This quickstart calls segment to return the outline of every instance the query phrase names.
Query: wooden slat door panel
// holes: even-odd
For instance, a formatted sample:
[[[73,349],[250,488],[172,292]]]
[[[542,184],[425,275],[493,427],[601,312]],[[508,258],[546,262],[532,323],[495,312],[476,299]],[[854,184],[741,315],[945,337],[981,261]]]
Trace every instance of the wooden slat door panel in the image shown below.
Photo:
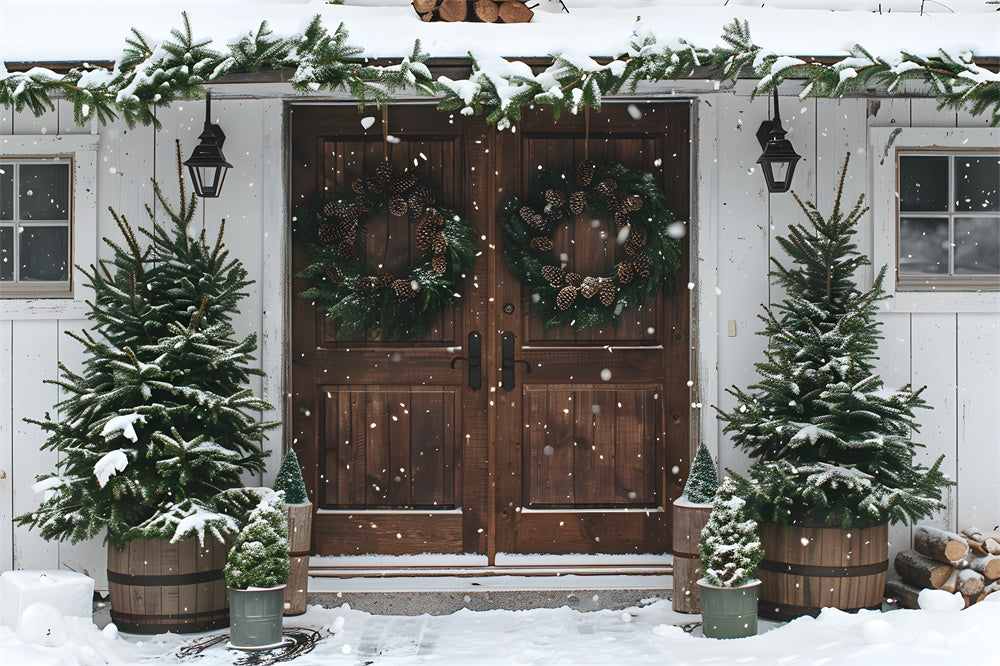
[[[653,553],[670,551],[670,520],[666,508],[680,492],[678,471],[685,468],[688,448],[688,348],[687,254],[674,288],[664,290],[653,302],[623,314],[620,324],[599,326],[578,333],[567,327],[544,330],[541,320],[528,316],[531,296],[502,265],[498,270],[498,302],[514,305],[513,312],[497,311],[498,330],[515,332],[517,357],[531,364],[530,375],[518,366],[515,390],[498,400],[496,451],[496,551],[514,553]],[[591,115],[589,148],[583,141],[585,118],[567,117],[554,124],[543,112],[527,114],[516,132],[498,137],[498,191],[525,193],[531,185],[532,176],[539,168],[556,169],[574,166],[586,156],[596,163],[614,161],[654,174],[664,189],[668,204],[678,221],[689,220],[690,110],[686,104],[607,105]],[[609,275],[618,253],[613,220],[594,220],[586,213],[559,230],[555,237],[556,253],[573,271],[586,275]]]
[[[484,325],[487,280],[468,279],[457,306],[442,311],[425,336],[413,342],[384,341],[370,334],[338,338],[334,324],[298,295],[307,285],[306,280],[292,281],[292,441],[307,471],[306,481],[316,508],[313,550],[319,554],[485,552],[487,519],[486,390],[468,390],[464,365],[452,370],[451,358],[462,355],[467,332]],[[420,179],[435,189],[439,204],[465,214],[480,237],[487,233],[488,218],[472,204],[484,189],[469,174],[485,172],[486,153],[469,150],[475,139],[482,145],[486,129],[482,121],[462,119],[455,123],[429,105],[394,106],[389,110],[387,132],[394,140],[385,142],[381,117],[366,129],[361,121],[372,112],[360,112],[353,106],[303,106],[292,106],[292,206],[308,202],[318,192],[328,199],[348,190],[353,179],[370,175],[387,156],[397,170],[414,169]],[[367,218],[365,245],[368,262],[398,274],[420,258],[408,219],[383,213]],[[299,240],[293,246],[293,269],[297,274],[307,261]],[[470,278],[487,271],[485,255],[478,259]]]

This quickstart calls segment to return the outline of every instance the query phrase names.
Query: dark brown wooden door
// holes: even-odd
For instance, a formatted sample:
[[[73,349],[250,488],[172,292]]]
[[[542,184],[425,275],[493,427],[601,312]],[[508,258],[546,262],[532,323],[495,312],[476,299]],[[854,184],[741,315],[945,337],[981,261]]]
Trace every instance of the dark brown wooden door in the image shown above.
[[[291,438],[307,470],[307,482],[317,508],[313,549],[318,554],[460,552],[487,554],[492,564],[496,553],[667,553],[670,541],[669,506],[688,463],[688,346],[687,256],[676,286],[637,312],[625,312],[620,327],[607,326],[577,334],[567,329],[543,330],[538,320],[527,315],[530,296],[506,269],[496,214],[505,196],[525,192],[536,168],[559,168],[584,158],[584,117],[565,117],[556,124],[547,112],[529,113],[515,131],[499,133],[478,120],[438,111],[428,105],[390,106],[391,162],[398,168],[419,164],[419,171],[449,206],[463,211],[476,230],[482,252],[465,285],[460,306],[445,312],[425,340],[404,344],[367,339],[337,340],[330,325],[309,302],[295,296],[307,283],[293,280]],[[686,103],[610,104],[590,116],[589,156],[594,161],[614,160],[656,174],[679,221],[689,219],[690,110]],[[343,106],[295,106],[291,109],[293,206],[315,192],[346,187],[353,178],[371,172],[385,154],[380,114]],[[582,219],[558,232],[555,242],[584,274],[606,274],[614,261],[613,222]],[[405,219],[388,217],[369,224],[368,249],[391,265],[408,263],[414,250]],[[481,332],[483,349],[483,387],[468,389],[465,367],[449,368],[452,357],[465,355],[467,334]],[[513,332],[517,356],[533,366],[530,375],[518,366],[514,391],[504,391],[501,384],[501,336]],[[297,273],[305,263],[303,249],[295,243],[292,269]],[[366,129],[360,120],[368,115],[376,121]]]

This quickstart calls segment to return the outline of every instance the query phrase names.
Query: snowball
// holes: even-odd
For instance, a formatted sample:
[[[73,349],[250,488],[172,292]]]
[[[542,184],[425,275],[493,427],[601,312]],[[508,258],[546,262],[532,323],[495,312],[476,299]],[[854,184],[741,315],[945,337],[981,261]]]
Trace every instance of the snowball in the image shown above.
[[[964,600],[961,594],[957,592],[953,594],[943,590],[931,589],[923,589],[918,596],[918,604],[921,609],[927,610],[950,611],[958,611],[963,609],[965,605]]]
[[[870,619],[862,625],[862,636],[866,642],[874,645],[876,644],[893,643],[893,630],[890,624],[883,619]]]
[[[109,640],[113,640],[117,639],[119,635],[119,631],[115,623],[112,622],[106,625],[101,631],[105,638]]]
[[[25,608],[18,620],[16,635],[19,641],[26,644],[47,647],[58,647],[64,645],[69,639],[65,618],[61,612],[52,605],[42,602],[36,602]]]

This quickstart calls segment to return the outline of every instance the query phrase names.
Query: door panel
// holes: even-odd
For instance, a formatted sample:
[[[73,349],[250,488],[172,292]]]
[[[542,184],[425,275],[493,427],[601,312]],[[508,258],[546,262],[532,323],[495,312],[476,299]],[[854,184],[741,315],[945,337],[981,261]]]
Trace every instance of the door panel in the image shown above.
[[[525,193],[537,168],[573,167],[587,155],[595,162],[616,161],[655,174],[677,220],[689,219],[690,105],[683,103],[609,104],[591,115],[590,141],[584,141],[584,117],[568,116],[555,123],[548,112],[527,112],[516,132],[497,132],[481,121],[439,112],[427,105],[392,105],[387,132],[397,138],[389,158],[397,169],[416,166],[423,180],[436,189],[441,203],[463,213],[473,223],[482,250],[457,307],[442,313],[423,340],[402,344],[367,336],[338,340],[333,326],[296,294],[307,286],[304,280],[293,280],[291,441],[308,473],[305,479],[317,508],[313,549],[318,554],[460,552],[488,554],[491,564],[496,553],[660,553],[669,551],[670,525],[666,508],[677,495],[688,464],[688,331],[687,250],[677,284],[640,309],[624,312],[621,322],[575,333],[569,327],[544,330],[540,320],[529,315],[530,296],[506,268],[497,214],[506,196]],[[313,192],[341,190],[386,158],[380,119],[365,132],[359,120],[365,116],[352,106],[292,106],[292,204],[306,201]],[[613,220],[592,220],[585,214],[557,231],[554,242],[579,273],[609,275],[618,253]],[[391,272],[418,258],[406,219],[381,216],[368,223],[367,255]],[[450,368],[451,359],[467,355],[466,340],[472,330],[482,333],[482,388],[469,389],[466,363]],[[531,366],[515,365],[513,391],[502,388],[501,337],[506,331],[514,335],[516,356]],[[306,261],[298,240],[293,246],[293,269],[298,272]]]

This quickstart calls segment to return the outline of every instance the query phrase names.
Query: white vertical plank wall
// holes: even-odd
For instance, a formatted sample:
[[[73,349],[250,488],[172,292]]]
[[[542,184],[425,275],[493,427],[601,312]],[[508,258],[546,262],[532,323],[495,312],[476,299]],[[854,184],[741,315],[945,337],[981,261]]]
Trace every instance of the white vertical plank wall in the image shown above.
[[[15,483],[15,477],[13,465],[13,426],[12,422],[13,410],[12,393],[13,323],[9,321],[0,321],[0,571],[13,569],[14,532],[13,527],[13,490]]]

